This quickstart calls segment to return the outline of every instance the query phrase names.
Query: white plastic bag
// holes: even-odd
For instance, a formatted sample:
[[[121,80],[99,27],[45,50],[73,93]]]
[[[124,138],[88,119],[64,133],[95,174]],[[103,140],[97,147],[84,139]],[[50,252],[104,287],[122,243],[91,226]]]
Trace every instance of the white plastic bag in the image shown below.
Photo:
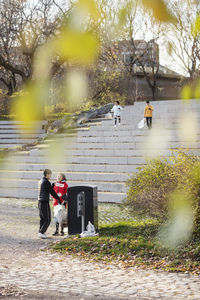
[[[81,238],[86,237],[97,236],[98,234],[96,233],[94,225],[89,221],[87,226],[86,228],[87,230],[82,232],[80,235]]]
[[[139,125],[137,125],[139,129],[141,129],[145,127],[146,123],[146,119],[144,118],[137,124]]]
[[[54,207],[54,218],[55,222],[58,222],[59,223],[61,227],[63,227],[67,226],[67,210],[64,205],[61,205],[59,204]]]
[[[110,113],[107,113],[105,117],[107,119],[111,119],[109,120],[113,119],[113,117],[112,113],[108,112]]]

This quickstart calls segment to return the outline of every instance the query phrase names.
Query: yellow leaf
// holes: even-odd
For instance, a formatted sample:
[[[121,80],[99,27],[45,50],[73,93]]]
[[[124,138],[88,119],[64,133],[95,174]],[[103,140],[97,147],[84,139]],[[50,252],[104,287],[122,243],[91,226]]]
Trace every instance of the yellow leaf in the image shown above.
[[[79,0],[77,4],[78,9],[80,9],[82,14],[87,15],[89,14],[94,20],[98,20],[99,16],[100,18],[100,14],[99,12],[95,1],[93,0]]]
[[[119,25],[122,26],[123,26],[126,20],[127,12],[127,7],[122,8],[119,12],[118,16],[119,20]]]
[[[190,87],[191,86],[185,85],[182,90],[181,93],[181,97],[183,100],[187,100],[191,98],[192,94],[192,92]]]
[[[67,101],[71,108],[72,107],[76,107],[76,105],[81,103],[81,102],[87,95],[87,79],[84,73],[80,70],[72,70],[67,72],[66,81],[64,85],[65,92],[66,98]]]
[[[196,99],[200,99],[200,80],[198,80],[195,88],[194,96]]]
[[[65,61],[67,60],[71,60],[78,63],[85,64],[89,64],[93,62],[97,56],[98,55],[98,51],[99,43],[97,37],[91,33],[87,32],[80,32],[73,29],[68,29],[64,28],[59,37],[55,40],[54,44],[55,50],[58,54],[61,60]]]
[[[172,15],[172,14],[167,7],[164,1],[162,0],[142,0],[143,5],[148,9],[151,9],[156,20],[162,22],[175,22],[176,20],[175,16]]]
[[[197,37],[200,33],[200,16],[199,14],[196,18],[195,23],[194,21],[194,25],[193,23],[191,27],[191,32],[193,36]]]
[[[37,124],[33,121],[39,120],[43,118],[44,106],[44,102],[47,97],[46,93],[46,89],[45,85],[40,84],[35,82],[35,83],[28,83],[23,93],[16,97],[13,104],[12,109],[12,114],[15,115],[15,119],[24,122],[24,124],[28,126],[29,127],[33,127]]]

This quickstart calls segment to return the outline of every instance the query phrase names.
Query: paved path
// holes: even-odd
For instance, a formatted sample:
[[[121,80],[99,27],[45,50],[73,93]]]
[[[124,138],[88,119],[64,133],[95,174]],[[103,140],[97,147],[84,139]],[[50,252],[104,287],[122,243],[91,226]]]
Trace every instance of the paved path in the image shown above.
[[[63,299],[74,300],[81,299],[88,300],[99,299],[103,300],[134,299],[142,300],[143,299],[200,299],[200,277],[183,274],[161,272],[131,269],[126,270],[114,265],[107,266],[100,264],[86,262],[80,259],[44,251],[39,251],[48,244],[50,240],[46,241],[37,239],[38,215],[36,207],[30,203],[15,201],[6,201],[2,199],[0,202],[0,298],[9,299]],[[49,230],[50,235],[54,229],[53,224]]]

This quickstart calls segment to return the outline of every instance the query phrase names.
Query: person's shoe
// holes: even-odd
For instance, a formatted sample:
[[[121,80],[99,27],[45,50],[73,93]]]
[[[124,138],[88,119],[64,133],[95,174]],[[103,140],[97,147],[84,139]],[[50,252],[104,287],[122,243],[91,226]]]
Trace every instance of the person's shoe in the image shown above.
[[[61,236],[64,236],[64,231],[61,231]]]
[[[47,239],[47,236],[45,234],[39,233],[38,236],[40,239]]]
[[[119,127],[121,124],[122,123],[119,123]]]
[[[118,126],[114,125],[114,129],[115,128]]]
[[[59,235],[59,232],[56,230],[53,234],[53,236],[55,236]]]

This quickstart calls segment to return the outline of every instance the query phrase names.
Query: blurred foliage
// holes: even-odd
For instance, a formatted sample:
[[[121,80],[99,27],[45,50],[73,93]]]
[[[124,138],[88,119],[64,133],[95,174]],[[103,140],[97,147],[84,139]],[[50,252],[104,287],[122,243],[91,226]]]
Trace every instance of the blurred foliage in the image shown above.
[[[184,85],[181,91],[181,99],[185,100],[196,99],[200,99],[200,80],[199,78],[194,80],[189,82],[189,83]]]
[[[30,82],[24,85],[23,92],[24,96],[16,94],[16,102],[13,106],[12,114],[16,115],[16,119],[26,122],[42,118],[44,114],[43,107],[62,102],[67,103],[63,107],[67,113],[79,109],[81,102],[86,103],[91,102],[95,105],[99,105],[114,101],[117,96],[122,103],[127,95],[112,88],[119,81],[114,73],[105,72],[95,75],[95,80],[103,87],[100,93],[97,87],[92,96],[88,90],[87,73],[97,63],[101,52],[106,47],[115,39],[125,38],[126,31],[132,30],[133,35],[136,33],[130,28],[134,27],[135,15],[139,3],[140,5],[147,14],[148,12],[151,19],[156,21],[159,25],[163,22],[171,23],[175,24],[177,20],[167,2],[162,0],[148,1],[144,0],[136,1],[124,1],[123,3],[113,6],[111,2],[91,0],[71,1],[67,10],[57,15],[54,23],[49,21],[49,35],[48,39],[41,39],[42,43],[33,54],[33,62]],[[31,42],[36,38],[39,40],[40,32],[38,24],[32,24],[33,28],[29,25],[28,35],[26,38],[28,46],[28,36]],[[55,68],[62,67],[64,76],[59,81],[55,83],[53,95],[53,103],[50,101],[52,89],[52,80],[54,77]],[[197,36],[199,28],[198,17],[193,25],[193,32]],[[184,98],[189,97],[187,90],[183,91]],[[132,23],[129,28],[127,21],[130,19]],[[41,20],[43,26],[46,19]],[[113,60],[117,60],[113,53]],[[113,74],[115,78],[110,79]],[[49,12],[53,7],[49,7]]]
[[[138,173],[134,174],[127,182],[128,190],[127,197],[124,203],[132,212],[136,211],[141,214],[147,214],[151,216],[157,217],[164,221],[170,218],[177,217],[177,213],[183,213],[184,222],[186,223],[186,219],[184,214],[186,210],[190,217],[191,223],[194,216],[194,227],[191,229],[195,237],[200,237],[200,158],[197,156],[188,154],[187,152],[175,151],[169,159],[157,159],[149,160],[146,166],[140,168]]]
[[[3,148],[2,150],[0,147],[0,163],[1,165],[4,161],[4,160],[6,157],[9,151],[8,150]]]
[[[184,100],[191,99],[192,95],[192,91],[189,85],[185,85],[182,89],[181,94],[181,98]]]
[[[194,23],[191,27],[192,27],[191,34],[196,38],[198,38],[200,34],[200,15],[198,14]]]
[[[148,9],[152,11],[153,15],[158,22],[176,22],[176,18],[173,14],[167,7],[167,5],[165,1],[161,0],[155,0],[151,1],[147,0],[142,0],[143,5]]]
[[[58,64],[66,63],[72,67],[79,66],[84,66],[92,64],[98,55],[99,43],[98,35],[93,32],[85,18],[89,16],[94,22],[98,16],[95,1],[81,0],[74,4],[72,12],[67,16],[65,16],[61,25],[58,29],[57,34],[53,37],[37,51],[34,62],[33,80],[24,86],[23,95],[18,96],[15,101],[13,107],[13,113],[16,117],[17,120],[20,120],[27,124],[31,124],[33,120],[37,120],[42,118],[44,114],[44,106],[48,103],[50,86],[51,70],[52,61],[56,59]],[[70,99],[67,104],[71,106],[80,102],[85,95],[86,91],[86,84],[84,74],[72,70],[71,74],[67,72],[62,84],[64,100]],[[75,24],[74,20],[78,21]]]
[[[36,120],[40,120],[44,118],[44,105],[48,99],[48,90],[47,86],[44,85],[36,82],[30,82],[26,87],[24,91],[21,95],[18,96],[13,105],[12,110],[12,114],[15,115],[15,119],[23,121],[25,125],[32,126],[34,126],[34,121]]]

